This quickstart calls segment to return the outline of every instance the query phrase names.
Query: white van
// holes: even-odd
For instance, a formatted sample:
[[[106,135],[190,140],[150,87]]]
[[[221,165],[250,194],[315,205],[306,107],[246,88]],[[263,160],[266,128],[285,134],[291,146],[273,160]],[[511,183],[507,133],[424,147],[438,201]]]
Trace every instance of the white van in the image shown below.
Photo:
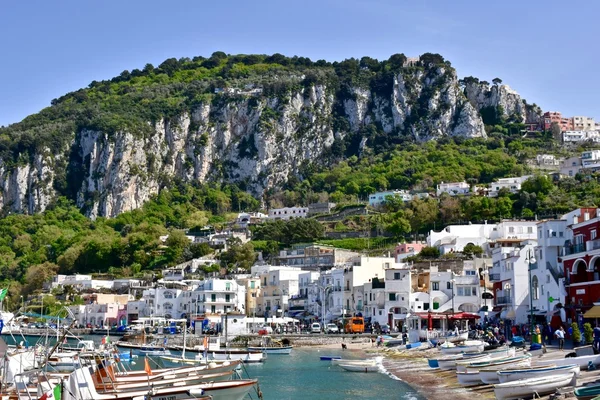
[[[311,328],[310,332],[313,333],[321,333],[321,327],[320,323],[316,323],[316,322],[311,324]]]

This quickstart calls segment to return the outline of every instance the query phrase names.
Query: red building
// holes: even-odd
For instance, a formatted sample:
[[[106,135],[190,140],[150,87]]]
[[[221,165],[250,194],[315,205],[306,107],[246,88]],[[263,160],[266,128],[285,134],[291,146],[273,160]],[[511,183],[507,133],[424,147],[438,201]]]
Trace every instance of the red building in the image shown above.
[[[562,262],[566,279],[565,284],[566,293],[565,304],[567,315],[575,321],[577,316],[582,314],[593,306],[593,302],[600,302],[600,208],[583,208],[568,214],[567,239],[559,262]]]

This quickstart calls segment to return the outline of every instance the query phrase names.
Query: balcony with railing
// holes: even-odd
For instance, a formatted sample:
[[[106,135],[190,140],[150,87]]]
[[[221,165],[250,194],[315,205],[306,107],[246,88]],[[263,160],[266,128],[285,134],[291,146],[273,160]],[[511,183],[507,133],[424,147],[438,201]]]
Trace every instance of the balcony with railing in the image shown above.
[[[496,298],[496,301],[498,305],[505,304],[511,304],[511,296],[500,296]]]
[[[583,243],[578,243],[580,244],[568,245],[564,246],[563,249],[563,255],[566,256],[579,253],[585,251],[586,245]]]
[[[489,276],[489,280],[493,282],[494,281],[500,281],[501,279],[501,274],[499,273],[490,273]]]
[[[597,239],[593,240],[587,241],[586,246],[587,251],[597,250],[600,249],[600,239]]]

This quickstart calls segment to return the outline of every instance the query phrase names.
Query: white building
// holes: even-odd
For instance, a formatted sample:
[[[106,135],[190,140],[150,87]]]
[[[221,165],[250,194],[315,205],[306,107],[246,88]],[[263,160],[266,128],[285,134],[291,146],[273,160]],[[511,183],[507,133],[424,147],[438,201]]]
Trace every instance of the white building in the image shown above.
[[[597,143],[600,142],[600,131],[593,129],[595,130],[589,130],[585,131],[583,130],[567,131],[563,132],[563,143],[574,143],[586,141],[593,142]]]
[[[581,130],[571,130],[569,131],[564,131],[562,134],[563,142],[566,143],[572,143],[581,142],[587,140],[587,132],[585,132]]]
[[[268,219],[268,215],[259,212],[247,213],[243,212],[238,214],[236,221],[236,224],[243,228],[248,228],[248,226],[262,223]]]
[[[384,204],[387,198],[396,197],[405,202],[410,201],[412,198],[411,194],[407,191],[403,190],[395,190],[389,191],[377,192],[369,195],[369,205],[373,207],[378,207]]]
[[[504,220],[503,220],[494,227],[490,236],[490,241],[509,239],[525,240],[526,239],[537,240],[537,221]]]
[[[467,244],[471,244],[481,246],[485,249],[485,245],[488,241],[496,228],[496,224],[472,224],[468,225],[449,225],[439,232],[431,230],[427,238],[427,245],[431,247],[437,247],[441,254],[445,254],[453,252],[462,252],[464,248]]]
[[[600,169],[600,150],[592,150],[590,151],[582,152],[581,159],[583,169],[587,169],[593,171]]]
[[[138,305],[138,317],[154,317],[175,318],[180,318],[184,314],[189,315],[190,311],[190,301],[183,295],[184,291],[180,289],[161,287],[143,290],[142,300],[143,304]]]
[[[369,318],[372,324],[377,323],[383,325],[388,323],[388,313],[386,307],[386,281],[372,280],[363,284],[364,312],[363,314],[365,318]]]
[[[565,304],[566,291],[564,285],[564,272],[561,264],[558,260],[566,240],[567,222],[568,214],[563,219],[557,220],[548,220],[539,222],[537,226],[537,238],[538,244],[535,250],[535,256],[537,263],[537,269],[532,271],[533,306],[541,314],[547,317],[549,323],[555,312],[560,313],[556,308],[557,303]]]
[[[273,209],[268,210],[268,218],[271,220],[279,220],[277,219],[286,220],[298,218],[305,218],[308,213],[308,207],[285,207],[287,208]]]
[[[464,181],[462,182],[456,182],[446,183],[442,182],[441,184],[437,185],[436,194],[439,198],[444,192],[452,196],[469,194],[470,190],[470,186]]]
[[[560,176],[566,176],[573,177],[577,175],[581,171],[582,167],[582,161],[580,157],[572,157],[565,159],[561,165],[560,172]]]
[[[235,280],[217,279],[209,279],[202,282],[192,293],[192,301],[196,299],[192,312],[195,314],[224,314],[231,312],[245,313],[246,291],[246,286],[238,284]]]
[[[52,289],[61,286],[72,286],[75,290],[98,289],[113,289],[114,284],[113,281],[92,279],[91,275],[74,274],[76,275],[58,275],[54,276],[52,281],[50,285]]]
[[[496,181],[491,183],[491,188],[487,195],[490,197],[497,197],[500,190],[502,189],[506,189],[510,191],[510,193],[516,193],[521,190],[521,185],[532,176],[527,174],[526,176],[506,178],[501,178]]]
[[[495,310],[500,313],[499,317],[504,320],[509,320],[517,324],[527,324],[531,308],[529,287],[530,281],[529,272],[530,264],[533,272],[537,269],[535,254],[536,240],[505,239],[497,241],[492,251],[493,266],[490,272],[490,281],[494,283]]]
[[[389,325],[393,329],[401,330],[411,308],[410,299],[412,291],[411,282],[411,275],[410,268],[400,268],[398,264],[395,268],[385,270],[385,276],[384,315],[386,319],[385,323]]]
[[[318,304],[319,296],[319,283],[320,273],[316,271],[307,271],[299,274],[299,290],[298,297],[305,299],[305,307],[303,311],[315,316],[319,316],[319,309],[320,305]],[[294,317],[300,315],[300,310],[297,310],[296,315],[287,314],[291,317]]]
[[[537,166],[550,168],[551,167],[558,167],[560,164],[560,160],[555,157],[555,155],[549,154],[538,154],[536,157],[536,161],[538,165]]]
[[[255,315],[269,317],[283,317],[289,308],[289,300],[291,296],[297,296],[299,293],[299,276],[305,272],[301,268],[277,266],[279,267],[273,267],[264,272],[260,275],[261,283],[261,289],[260,296],[257,300],[257,311]]]

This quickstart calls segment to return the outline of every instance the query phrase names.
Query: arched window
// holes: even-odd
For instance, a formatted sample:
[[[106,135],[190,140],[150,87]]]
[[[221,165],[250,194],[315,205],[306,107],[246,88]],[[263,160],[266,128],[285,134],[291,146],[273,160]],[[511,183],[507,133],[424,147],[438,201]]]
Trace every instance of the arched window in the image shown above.
[[[173,304],[168,302],[166,303],[164,303],[163,308],[165,312],[165,313],[170,312],[171,312],[173,308]]]
[[[532,292],[533,300],[538,300],[539,298],[539,284],[537,276],[533,276],[532,279]]]
[[[164,298],[167,299],[172,299],[173,297],[173,293],[170,291],[165,291],[163,294]]]

